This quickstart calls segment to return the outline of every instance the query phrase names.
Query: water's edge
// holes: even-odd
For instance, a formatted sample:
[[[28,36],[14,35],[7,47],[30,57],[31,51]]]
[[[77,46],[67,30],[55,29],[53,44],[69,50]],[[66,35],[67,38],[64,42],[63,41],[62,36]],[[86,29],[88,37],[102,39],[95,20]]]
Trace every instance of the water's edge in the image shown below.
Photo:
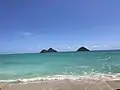
[[[58,75],[43,77],[38,77],[30,78],[22,79],[8,80],[0,80],[0,83],[13,83],[17,84],[22,83],[33,83],[37,81],[42,81],[57,80],[63,80],[67,79],[74,80],[94,80],[107,81],[111,81],[120,80],[120,73],[118,74],[97,74],[91,75],[79,76],[65,75]]]

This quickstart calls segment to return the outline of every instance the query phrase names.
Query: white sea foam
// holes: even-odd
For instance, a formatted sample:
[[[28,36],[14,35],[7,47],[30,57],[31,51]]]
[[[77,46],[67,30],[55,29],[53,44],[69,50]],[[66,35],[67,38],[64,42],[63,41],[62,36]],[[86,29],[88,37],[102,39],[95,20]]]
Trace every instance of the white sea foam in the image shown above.
[[[108,74],[104,74],[98,73],[97,74],[93,74],[80,76],[66,75],[56,75],[52,76],[40,77],[31,78],[23,79],[9,80],[0,80],[0,82],[11,83],[30,83],[39,81],[52,80],[62,80],[66,79],[77,80],[94,80],[109,81],[120,80],[120,73],[116,74],[110,74],[112,73]]]

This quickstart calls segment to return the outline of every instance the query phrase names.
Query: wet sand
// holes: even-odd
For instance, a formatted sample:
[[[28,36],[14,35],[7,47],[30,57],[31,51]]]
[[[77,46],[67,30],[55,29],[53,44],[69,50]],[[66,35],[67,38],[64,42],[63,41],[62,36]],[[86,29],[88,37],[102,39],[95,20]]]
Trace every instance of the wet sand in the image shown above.
[[[8,84],[2,83],[0,84],[1,90],[115,90],[120,88],[120,81],[108,81],[92,80],[74,80],[67,79],[63,80],[47,80],[34,82],[25,84],[26,83],[22,84],[24,83],[20,84]]]

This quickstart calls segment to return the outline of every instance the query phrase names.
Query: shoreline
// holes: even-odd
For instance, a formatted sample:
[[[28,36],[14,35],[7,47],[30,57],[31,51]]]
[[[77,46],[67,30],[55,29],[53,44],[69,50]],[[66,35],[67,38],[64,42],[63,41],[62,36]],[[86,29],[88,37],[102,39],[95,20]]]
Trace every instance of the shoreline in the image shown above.
[[[120,80],[109,81],[93,80],[89,79],[77,80],[66,79],[62,80],[43,80],[30,83],[18,83],[20,84],[16,83],[17,84],[13,83],[15,84],[5,83],[1,83],[0,86],[1,90],[115,90],[120,88]]]
[[[57,75],[42,77],[38,77],[28,78],[24,78],[9,80],[0,80],[0,83],[16,83],[14,84],[18,83],[16,84],[21,83],[29,83],[33,82],[31,83],[38,81],[43,81],[58,80],[63,80],[67,79],[72,80],[94,80],[107,81],[111,81],[120,80],[120,74],[119,73],[117,74],[98,74],[84,75],[80,76],[70,75]]]

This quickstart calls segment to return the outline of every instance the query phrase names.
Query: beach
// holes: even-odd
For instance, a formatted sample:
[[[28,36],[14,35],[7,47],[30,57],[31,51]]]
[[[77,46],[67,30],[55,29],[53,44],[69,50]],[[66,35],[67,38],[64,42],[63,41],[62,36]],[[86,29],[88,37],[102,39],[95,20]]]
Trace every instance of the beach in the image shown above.
[[[119,79],[118,81],[107,81],[93,80],[89,79],[91,80],[75,80],[65,79],[63,80],[51,80],[39,81],[30,83],[12,84],[1,84],[1,90],[115,90],[120,88],[120,83]]]

